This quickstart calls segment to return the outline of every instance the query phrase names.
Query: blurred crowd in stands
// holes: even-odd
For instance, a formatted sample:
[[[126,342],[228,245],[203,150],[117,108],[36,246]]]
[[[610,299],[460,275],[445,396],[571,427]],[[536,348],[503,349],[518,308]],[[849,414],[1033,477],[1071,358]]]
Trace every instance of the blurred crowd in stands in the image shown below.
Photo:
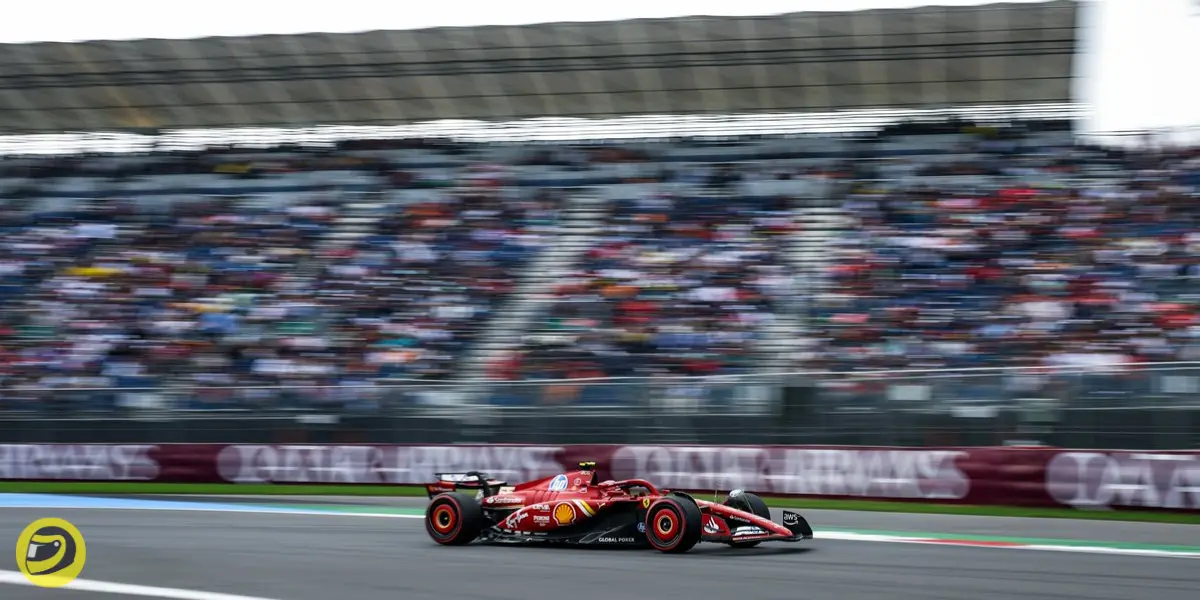
[[[13,388],[70,389],[188,387],[193,406],[370,402],[358,386],[388,379],[451,380],[543,250],[554,248],[567,196],[607,188],[600,232],[567,277],[554,282],[535,329],[560,336],[557,343],[530,342],[490,367],[489,376],[505,380],[647,375],[703,375],[753,372],[763,359],[754,341],[784,312],[807,342],[790,360],[791,368],[840,371],[1200,360],[1200,154],[1190,151],[1130,152],[1030,143],[1031,134],[954,126],[892,128],[855,144],[853,152],[790,154],[756,141],[673,145],[720,151],[668,157],[670,145],[511,149],[496,153],[443,143],[367,141],[318,152],[285,147],[253,154],[228,149],[134,157],[17,158],[0,162],[0,374],[8,406],[45,397]],[[748,185],[793,181],[837,182],[818,202],[851,220],[826,241],[827,257],[812,274],[788,252],[791,237],[810,235],[800,209],[813,201],[778,192],[750,193]],[[138,392],[94,397],[136,405]],[[296,398],[269,388],[282,385],[309,388]],[[903,138],[902,151],[880,152],[889,140]]]
[[[677,198],[666,195],[615,201],[602,232],[586,251],[574,272],[551,288],[552,299],[541,327],[544,341],[532,343],[492,372],[500,379],[542,378],[547,379],[644,376],[737,374],[752,372],[755,358],[750,344],[762,324],[771,320],[793,270],[786,268],[779,237],[791,234],[793,218],[786,203],[774,198],[714,197]],[[692,176],[690,183],[727,193],[727,182]]]
[[[985,190],[944,187],[928,179],[879,191],[870,181],[857,184],[846,197],[844,206],[857,225],[838,244],[831,278],[838,293],[825,297],[818,308],[823,340],[815,367],[833,370],[951,368],[1027,365],[1083,367],[1124,363],[1200,360],[1200,207],[1197,196],[1200,155],[1187,153],[1113,158],[1099,151],[1031,160],[1022,156],[990,155],[979,162],[1006,173],[1040,174],[1045,184],[1016,183]],[[1083,170],[1101,165],[1114,171],[1116,183],[1102,188],[1071,185],[1071,179],[1089,176]]]
[[[146,390],[180,385],[200,392],[188,395],[197,407],[281,403],[278,387],[299,388],[283,404],[337,403],[368,399],[357,387],[382,378],[444,379],[520,274],[521,265],[546,242],[557,211],[557,199],[546,189],[513,190],[497,168],[474,164],[448,179],[439,175],[419,181],[379,160],[343,155],[233,161],[228,154],[208,154],[126,159],[40,159],[7,167],[0,282],[5,307],[0,316],[0,373],[7,388]],[[356,197],[333,183],[338,172],[354,172],[353,187],[369,191]],[[87,397],[128,402],[157,395],[131,392]],[[395,190],[419,191],[399,203],[379,200]],[[149,178],[151,184],[131,194],[119,184]],[[246,183],[271,177],[276,183],[257,188]],[[318,175],[296,184],[287,174]]]

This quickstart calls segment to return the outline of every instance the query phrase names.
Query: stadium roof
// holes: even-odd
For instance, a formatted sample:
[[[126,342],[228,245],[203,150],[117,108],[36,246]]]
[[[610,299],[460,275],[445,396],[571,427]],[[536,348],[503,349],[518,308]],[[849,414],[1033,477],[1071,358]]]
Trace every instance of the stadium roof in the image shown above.
[[[803,13],[758,17],[701,17],[355,33],[0,45],[0,133],[11,134],[74,131],[148,131],[222,127],[303,127],[315,125],[385,125],[447,119],[511,120],[540,117],[611,117],[652,114],[798,113],[871,108],[929,108],[971,105],[1062,104],[1071,102],[1072,61],[1076,50],[1076,1]]]

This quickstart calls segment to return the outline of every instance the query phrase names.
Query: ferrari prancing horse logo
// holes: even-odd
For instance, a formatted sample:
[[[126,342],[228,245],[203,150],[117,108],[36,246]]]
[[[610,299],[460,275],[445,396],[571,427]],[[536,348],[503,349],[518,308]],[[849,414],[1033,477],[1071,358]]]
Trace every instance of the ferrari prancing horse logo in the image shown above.
[[[642,499],[642,505],[643,509],[647,509],[649,508],[651,503],[651,499],[648,497],[646,497]]]

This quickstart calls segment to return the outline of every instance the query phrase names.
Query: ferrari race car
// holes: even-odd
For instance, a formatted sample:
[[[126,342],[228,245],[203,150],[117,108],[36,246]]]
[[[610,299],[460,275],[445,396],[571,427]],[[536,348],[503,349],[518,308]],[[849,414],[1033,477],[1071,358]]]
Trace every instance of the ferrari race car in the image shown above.
[[[479,472],[437,474],[437,481],[426,486],[430,500],[424,520],[428,535],[442,545],[465,545],[477,540],[496,543],[556,543],[560,544],[647,547],[666,553],[684,553],[700,542],[716,542],[740,548],[753,547],[765,541],[796,542],[814,537],[812,528],[800,514],[784,510],[781,524],[774,523],[765,501],[753,494],[734,489],[722,503],[697,499],[685,493],[656,488],[652,483],[639,479],[599,481],[593,462],[580,463],[578,470],[511,486]]]

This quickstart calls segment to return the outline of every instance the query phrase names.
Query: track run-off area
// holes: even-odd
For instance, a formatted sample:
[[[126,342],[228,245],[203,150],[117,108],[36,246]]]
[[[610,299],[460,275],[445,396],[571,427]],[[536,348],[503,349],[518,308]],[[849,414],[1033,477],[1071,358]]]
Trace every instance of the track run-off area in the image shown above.
[[[1051,519],[1001,518],[803,510],[816,531],[814,539],[800,544],[768,544],[748,550],[703,543],[684,555],[663,555],[651,550],[545,548],[477,545],[443,548],[430,541],[421,523],[424,501],[408,499],[347,500],[336,504],[327,499],[162,499],[0,494],[0,532],[11,549],[26,526],[40,518],[66,519],[79,529],[87,544],[87,561],[81,577],[61,590],[31,587],[10,558],[0,568],[0,598],[15,600],[166,598],[185,600],[276,600],[500,598],[598,600],[615,594],[714,598],[735,597],[745,600],[795,598],[839,600],[882,597],[918,600],[1043,598],[1192,600],[1200,583],[1200,526]]]

